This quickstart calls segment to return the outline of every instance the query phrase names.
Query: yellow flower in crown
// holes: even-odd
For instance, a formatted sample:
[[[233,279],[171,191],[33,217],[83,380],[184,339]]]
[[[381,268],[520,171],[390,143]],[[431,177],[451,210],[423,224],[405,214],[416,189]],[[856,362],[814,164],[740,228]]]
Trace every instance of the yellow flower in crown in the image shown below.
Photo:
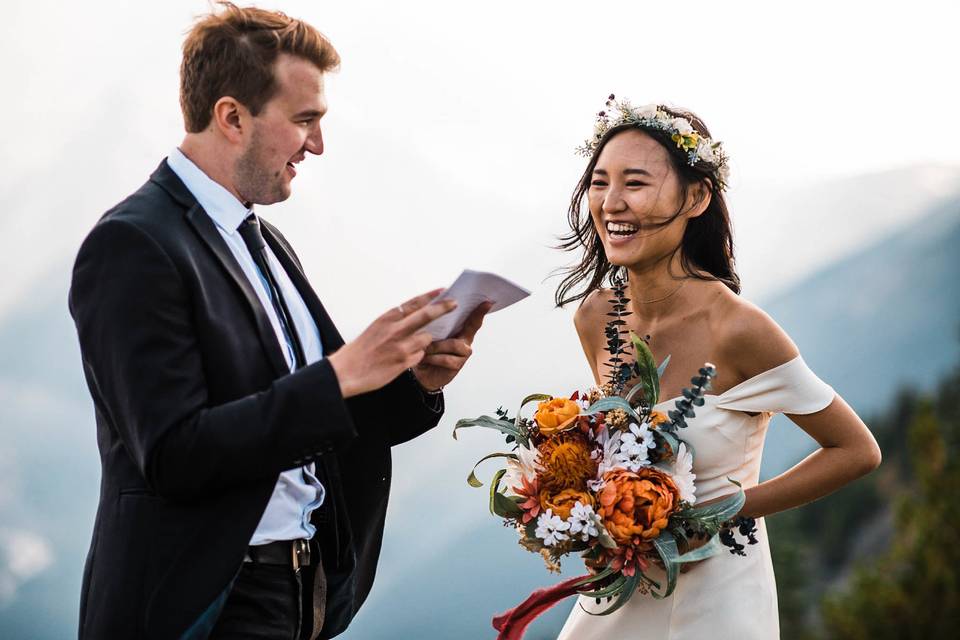
[[[700,137],[696,132],[685,135],[678,133],[673,134],[671,138],[677,145],[680,148],[686,151],[697,149]]]

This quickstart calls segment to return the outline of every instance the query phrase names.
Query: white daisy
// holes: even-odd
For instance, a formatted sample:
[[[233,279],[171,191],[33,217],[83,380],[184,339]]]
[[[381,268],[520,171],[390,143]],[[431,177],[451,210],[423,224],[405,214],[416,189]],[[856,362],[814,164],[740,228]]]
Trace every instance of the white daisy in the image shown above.
[[[696,475],[692,472],[693,458],[692,452],[686,447],[685,443],[681,442],[677,451],[671,475],[680,493],[681,499],[688,502],[692,505],[696,503],[695,488],[695,484]]]
[[[535,536],[543,540],[545,546],[553,546],[559,542],[564,541],[569,539],[569,535],[563,532],[570,530],[571,524],[565,521],[558,516],[553,515],[552,509],[548,509],[538,517]]]
[[[581,540],[586,542],[592,537],[599,537],[599,528],[601,521],[600,516],[596,514],[591,506],[585,505],[578,501],[575,504],[567,521],[570,525],[569,531],[571,535],[580,534]]]

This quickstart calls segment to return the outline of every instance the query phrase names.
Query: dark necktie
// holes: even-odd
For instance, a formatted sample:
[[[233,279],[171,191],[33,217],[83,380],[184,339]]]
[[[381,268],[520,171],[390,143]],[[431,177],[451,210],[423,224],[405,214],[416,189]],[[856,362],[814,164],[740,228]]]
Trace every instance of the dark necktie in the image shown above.
[[[268,283],[268,291],[282,328],[293,348],[295,360],[295,370],[305,366],[305,358],[304,351],[288,307],[280,292],[280,287],[269,266],[266,243],[261,231],[259,221],[255,214],[251,214],[241,224],[238,229],[255,263]]]

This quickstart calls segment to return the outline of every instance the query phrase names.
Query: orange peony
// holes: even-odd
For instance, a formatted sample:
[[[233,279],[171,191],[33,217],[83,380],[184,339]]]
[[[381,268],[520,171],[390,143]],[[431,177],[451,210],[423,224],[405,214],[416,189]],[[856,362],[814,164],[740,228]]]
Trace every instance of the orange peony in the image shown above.
[[[538,447],[540,454],[539,462],[543,470],[539,473],[541,488],[556,494],[565,489],[581,490],[586,488],[586,482],[596,476],[599,462],[591,457],[591,446],[584,434],[576,431],[561,434],[545,441]]]
[[[543,489],[540,493],[540,500],[541,512],[551,508],[554,515],[558,515],[565,520],[569,517],[572,509],[578,501],[585,505],[594,506],[595,504],[593,497],[589,492],[575,489],[565,489],[557,493],[551,495],[549,491]]]
[[[554,398],[548,401],[540,402],[534,418],[542,435],[549,436],[562,431],[574,425],[575,419],[580,413],[580,406],[573,400],[561,398]]]
[[[637,472],[615,469],[604,474],[605,485],[598,495],[599,513],[607,530],[618,545],[649,548],[653,539],[658,537],[668,523],[669,517],[676,509],[680,499],[679,491],[668,474],[653,467],[641,467]]]

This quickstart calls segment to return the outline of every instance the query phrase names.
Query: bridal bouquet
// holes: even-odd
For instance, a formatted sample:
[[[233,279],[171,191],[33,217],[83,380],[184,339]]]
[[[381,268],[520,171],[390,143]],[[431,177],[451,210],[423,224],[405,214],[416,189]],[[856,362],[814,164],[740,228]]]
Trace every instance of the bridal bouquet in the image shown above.
[[[563,598],[577,593],[611,603],[599,616],[618,610],[638,591],[656,598],[668,597],[675,588],[681,564],[714,556],[727,543],[737,554],[742,549],[722,527],[743,507],[744,494],[735,481],[737,493],[709,506],[696,507],[692,448],[679,436],[688,419],[693,418],[716,371],[712,364],[705,364],[667,414],[652,409],[658,404],[659,382],[669,357],[658,368],[646,343],[630,332],[636,362],[624,363],[622,329],[612,322],[607,332],[613,370],[605,387],[558,397],[538,393],[524,397],[514,417],[499,408],[494,416],[459,420],[453,431],[474,426],[491,428],[504,434],[512,452],[484,455],[467,478],[471,487],[483,486],[475,474],[477,465],[492,458],[503,458],[507,465],[494,474],[489,491],[489,510],[516,528],[522,547],[543,556],[548,568],[559,573],[560,558],[579,552],[590,574],[535,592],[519,606],[493,619],[501,639],[520,638],[526,626],[538,615]],[[665,582],[654,580],[647,572],[652,563],[664,568]],[[523,417],[524,409],[536,402],[532,417]],[[628,381],[639,381],[628,391],[623,389]]]

